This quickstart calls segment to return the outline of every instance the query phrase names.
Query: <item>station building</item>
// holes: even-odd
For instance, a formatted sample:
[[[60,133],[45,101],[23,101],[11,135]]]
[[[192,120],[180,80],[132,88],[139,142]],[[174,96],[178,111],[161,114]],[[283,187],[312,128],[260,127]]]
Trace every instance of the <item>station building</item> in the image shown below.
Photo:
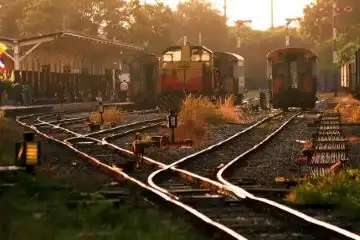
[[[59,95],[64,96],[66,102],[94,100],[98,96],[102,96],[106,100],[115,99],[120,84],[118,74],[123,73],[128,73],[131,80],[129,84],[131,97],[135,98],[147,94],[155,93],[154,87],[157,77],[158,58],[154,55],[149,53],[142,47],[122,43],[118,41],[112,41],[100,38],[96,38],[70,32],[57,32],[50,34],[20,39],[0,38],[0,42],[9,47],[2,58],[5,66],[2,76],[2,80],[12,80],[21,83],[28,83],[31,87],[34,98],[38,102],[48,103],[57,101]]]

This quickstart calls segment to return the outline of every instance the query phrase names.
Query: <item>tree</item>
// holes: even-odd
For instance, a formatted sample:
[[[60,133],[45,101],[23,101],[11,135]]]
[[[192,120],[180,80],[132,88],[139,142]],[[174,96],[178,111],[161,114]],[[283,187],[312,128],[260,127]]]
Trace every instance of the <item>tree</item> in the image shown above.
[[[332,3],[335,1],[333,0],[320,0],[315,3],[308,5],[304,10],[304,17],[301,26],[303,33],[311,39],[318,43],[319,43],[332,37],[332,23],[333,17],[332,10]],[[344,37],[350,40],[359,35],[360,31],[360,16],[357,14],[360,9],[360,1],[356,0],[335,0],[337,6],[335,21],[335,26],[337,29],[338,33],[344,35]]]
[[[333,0],[320,0],[315,3],[308,5],[304,10],[304,18],[301,24],[302,33],[305,35],[315,43],[315,49],[320,59],[320,70],[328,70],[332,69],[332,38],[333,34],[332,30],[333,24],[333,10],[332,6]],[[336,46],[340,60],[340,64],[348,60],[359,40],[360,28],[360,16],[357,14],[360,9],[360,1],[356,0],[334,0],[337,6],[335,20],[335,26],[337,30]]]
[[[170,8],[161,3],[141,5],[138,0],[131,0],[133,1],[126,2],[122,1],[122,4],[117,4],[117,7],[108,5],[106,4],[103,18],[106,24],[104,31],[106,35],[109,39],[115,39],[142,46],[146,45],[150,51],[157,52],[161,51],[165,46],[171,43],[171,29],[173,21],[173,14]]]
[[[10,1],[6,0],[0,0],[1,11],[0,12],[0,17],[1,35],[13,38],[20,36],[19,24],[19,20],[23,18],[24,14],[24,7],[26,3],[26,0],[14,0]]]
[[[211,7],[211,6],[208,2],[201,0],[192,0],[179,4],[175,13],[175,18],[176,20],[172,29],[172,34],[174,42],[178,41],[178,40],[184,36],[187,36],[188,41],[189,41],[193,44],[198,43],[199,37],[199,33],[201,33],[202,44],[216,51],[225,50],[228,43],[228,28],[225,20],[223,16],[221,16],[219,12]]]
[[[0,3],[2,10],[1,18],[3,34],[12,37],[21,37],[30,36],[64,30],[64,29],[92,35],[96,35],[99,27],[96,22],[92,21],[93,18],[96,1],[86,0],[65,0],[61,1],[53,0],[39,0],[33,1],[21,0],[7,1],[3,0]]]

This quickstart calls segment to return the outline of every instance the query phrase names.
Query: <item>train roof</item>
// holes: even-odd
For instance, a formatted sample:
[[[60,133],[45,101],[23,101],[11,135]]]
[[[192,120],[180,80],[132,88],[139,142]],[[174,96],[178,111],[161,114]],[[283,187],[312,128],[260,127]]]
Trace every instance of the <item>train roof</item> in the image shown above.
[[[216,52],[213,54],[221,54],[231,56],[234,60],[243,61],[245,60],[244,57],[243,57],[240,55],[235,53],[229,52]]]
[[[267,54],[267,58],[268,60],[272,59],[275,55],[275,54],[283,52],[304,52],[308,54],[309,54],[309,55],[317,58],[316,54],[309,49],[305,48],[281,48],[276,50],[275,50]]]
[[[163,54],[170,50],[182,48],[184,46],[178,45],[172,45],[174,46],[170,46],[163,51],[162,54]],[[205,50],[211,53],[213,53],[213,51],[206,47],[202,45],[190,45],[191,47],[200,48]]]

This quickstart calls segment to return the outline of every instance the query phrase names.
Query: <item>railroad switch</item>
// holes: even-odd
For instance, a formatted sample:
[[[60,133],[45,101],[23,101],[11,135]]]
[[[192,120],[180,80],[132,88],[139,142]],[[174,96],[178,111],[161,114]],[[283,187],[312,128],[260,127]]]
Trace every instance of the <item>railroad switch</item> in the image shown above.
[[[136,135],[133,142],[130,144],[134,147],[146,148],[150,147],[165,148],[172,146],[191,146],[193,145],[193,141],[189,139],[185,139],[184,141],[177,141],[173,143],[171,143],[170,138],[168,135],[148,136],[144,140],[140,135]]]

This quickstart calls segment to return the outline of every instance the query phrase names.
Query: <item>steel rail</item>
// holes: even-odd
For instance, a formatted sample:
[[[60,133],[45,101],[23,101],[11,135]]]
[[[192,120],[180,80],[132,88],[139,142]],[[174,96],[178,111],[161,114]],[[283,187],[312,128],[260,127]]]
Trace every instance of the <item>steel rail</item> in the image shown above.
[[[234,194],[240,198],[248,198],[255,201],[260,202],[267,205],[292,215],[319,227],[325,228],[329,231],[333,231],[334,233],[339,235],[349,237],[352,239],[360,239],[357,235],[333,225],[313,218],[300,212],[283,205],[267,199],[263,198],[259,198],[250,193],[245,190],[234,185],[230,184],[226,182],[220,182],[225,185],[221,187],[221,185],[212,180],[198,175],[185,170],[176,168],[178,164],[192,158],[192,157],[203,153],[211,150],[229,141],[235,137],[233,136],[223,141],[191,155],[183,158],[169,165],[165,168],[154,171],[148,178],[148,184],[155,189],[162,192],[166,194],[170,193],[169,191],[155,184],[153,178],[157,175],[164,171],[168,170],[172,170],[177,172],[184,177],[189,176],[192,178],[217,186],[220,193],[225,191],[223,190],[231,190]],[[262,142],[266,142],[280,131],[296,117],[302,112],[296,114],[289,119],[275,131],[271,134],[266,137]],[[246,155],[258,148],[260,145],[258,144],[241,155]],[[238,157],[226,165],[230,165],[234,163],[240,157]],[[251,125],[249,128],[242,131],[243,132],[253,128]],[[240,134],[234,134],[237,136]],[[272,118],[268,117],[267,119]],[[223,187],[225,186],[229,188]]]
[[[166,168],[155,171],[148,177],[148,181],[149,185],[158,190],[161,191],[167,192],[167,190],[161,188],[154,183],[153,179],[154,177],[162,172],[170,169],[175,171],[179,170],[175,167],[180,163],[182,163],[189,160],[190,159],[205,153],[216,149],[220,147],[224,144],[229,142],[238,137],[250,131],[255,128],[259,125],[273,118],[282,114],[282,112],[279,112],[265,118],[259,121],[245,129],[231,136],[224,140],[210,146],[204,149],[190,155],[184,157],[168,165],[167,166]],[[191,173],[192,176],[198,179],[206,179],[196,174]],[[211,180],[209,180],[211,179],[205,178],[211,182],[215,182]]]
[[[218,181],[232,189],[236,190],[235,193],[240,195],[238,197],[243,197],[244,195],[252,200],[267,204],[277,208],[283,211],[285,211],[302,219],[310,223],[317,225],[342,236],[345,236],[351,239],[360,239],[360,236],[339,227],[335,225],[322,221],[318,220],[298,211],[281,204],[275,202],[271,200],[264,198],[260,198],[233,184],[226,180],[223,176],[224,172],[235,163],[247,156],[251,153],[257,150],[264,144],[280,132],[286,126],[293,121],[295,117],[302,113],[299,113],[291,118],[287,121],[275,131],[269,135],[262,141],[253,147],[232,160],[232,161],[228,163],[218,171],[217,176]]]
[[[73,118],[69,118],[58,120],[48,121],[48,123],[53,124],[61,124],[71,121],[69,122],[76,120],[85,120],[89,118],[87,117],[75,117]],[[33,125],[35,126],[44,125],[42,124],[44,123],[40,123],[38,124]]]
[[[29,128],[33,130],[38,134],[45,138],[53,141],[72,150],[76,153],[85,158],[94,166],[100,171],[111,176],[120,181],[127,180],[152,193],[160,197],[164,200],[181,208],[185,210],[205,223],[210,225],[225,233],[230,237],[241,240],[245,240],[245,238],[234,231],[214,221],[205,215],[191,207],[175,199],[170,195],[165,194],[156,190],[152,188],[146,184],[130,176],[124,172],[117,168],[105,164],[101,162],[87,154],[80,151],[70,144],[64,141],[61,141],[53,137],[43,133],[33,126],[30,126],[23,122],[21,122],[17,117],[16,121],[23,126]],[[134,154],[131,152],[117,147],[112,144],[106,144],[112,146],[129,154]],[[163,164],[153,160],[152,161],[158,165],[163,165]],[[96,141],[100,141],[96,139],[88,138]],[[150,160],[149,158],[144,160]]]

